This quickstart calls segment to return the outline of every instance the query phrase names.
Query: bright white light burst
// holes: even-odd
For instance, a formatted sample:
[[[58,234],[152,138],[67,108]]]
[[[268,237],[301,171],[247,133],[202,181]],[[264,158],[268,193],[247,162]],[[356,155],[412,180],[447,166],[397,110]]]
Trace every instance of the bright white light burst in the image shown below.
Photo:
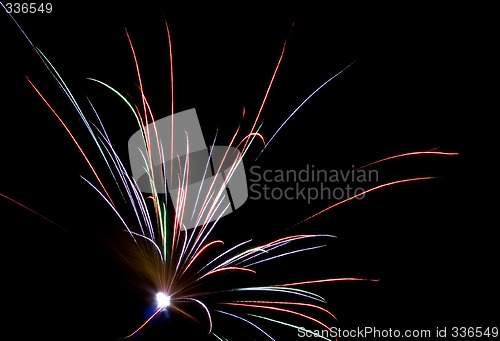
[[[165,308],[169,306],[170,304],[170,296],[169,296],[162,292],[158,292],[156,296],[157,302],[157,307],[160,308]]]

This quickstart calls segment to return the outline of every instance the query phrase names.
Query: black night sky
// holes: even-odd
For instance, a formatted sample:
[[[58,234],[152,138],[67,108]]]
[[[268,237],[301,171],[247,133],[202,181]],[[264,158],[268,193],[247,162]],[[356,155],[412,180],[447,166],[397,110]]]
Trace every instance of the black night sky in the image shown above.
[[[14,16],[34,43],[56,67],[78,101],[88,110],[86,96],[95,106],[120,155],[127,161],[127,140],[137,129],[133,118],[117,97],[86,77],[99,79],[140,101],[135,70],[125,31],[130,35],[139,60],[146,96],[158,118],[170,114],[169,66],[165,19],[171,31],[174,73],[175,112],[195,107],[208,145],[217,133],[219,145],[228,142],[239,123],[244,132],[249,132],[287,37],[287,48],[261,117],[263,135],[268,139],[297,106],[323,82],[354,61],[352,66],[320,91],[295,114],[256,162],[261,145],[257,142],[244,158],[249,182],[251,166],[259,166],[261,170],[299,170],[313,164],[316,169],[348,170],[394,154],[434,149],[460,153],[456,156],[420,155],[377,164],[378,183],[429,175],[437,178],[385,188],[338,207],[298,226],[294,224],[332,204],[336,200],[248,200],[240,209],[222,219],[214,236],[223,238],[228,246],[249,239],[263,242],[292,233],[334,234],[324,249],[279,260],[257,269],[263,284],[334,277],[378,278],[379,282],[342,282],[303,287],[325,297],[341,328],[362,327],[428,329],[459,327],[499,327],[497,263],[494,210],[495,194],[487,198],[495,182],[492,124],[493,111],[486,103],[490,91],[484,83],[489,77],[489,21],[470,8],[367,8],[332,4],[321,8],[310,5],[271,10],[266,6],[194,6],[182,9],[166,1],[148,6],[137,0],[117,6],[70,2],[53,4],[53,13],[19,14]],[[57,227],[5,199],[0,197],[0,330],[21,339],[42,335],[54,339],[115,340],[128,334],[146,319],[150,298],[113,251],[122,241],[120,224],[107,205],[79,176],[92,179],[92,173],[60,123],[31,88],[26,76],[43,92],[103,174],[107,170],[83,124],[39,58],[8,15],[0,13],[1,145],[0,192],[25,204],[65,228]],[[133,339],[213,339],[206,335],[207,324],[196,324],[176,315],[153,322]],[[231,319],[215,319],[217,331],[231,339],[265,339],[262,333]],[[263,321],[261,325],[277,340],[297,339],[296,330]],[[247,115],[241,120],[242,107]]]

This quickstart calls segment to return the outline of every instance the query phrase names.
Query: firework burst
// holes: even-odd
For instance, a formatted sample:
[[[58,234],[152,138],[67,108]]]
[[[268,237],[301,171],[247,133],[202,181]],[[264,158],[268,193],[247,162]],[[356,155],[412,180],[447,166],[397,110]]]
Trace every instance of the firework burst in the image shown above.
[[[243,125],[237,126],[228,144],[229,147],[215,166],[207,161],[203,166],[194,165],[189,153],[193,136],[175,127],[173,119],[175,113],[173,60],[169,26],[165,25],[170,63],[170,93],[171,141],[166,145],[156,124],[158,119],[154,114],[144,90],[140,66],[131,36],[126,32],[137,78],[139,100],[135,101],[112,86],[97,79],[89,79],[112,93],[125,104],[136,121],[143,148],[144,170],[151,192],[145,194],[119,154],[102,121],[99,113],[90,100],[85,105],[88,110],[77,100],[57,69],[43,52],[37,48],[20,28],[74,109],[98,149],[114,183],[107,184],[100,171],[58,111],[45,96],[42,88],[28,78],[29,84],[65,130],[90,169],[93,178],[82,178],[106,204],[126,233],[128,238],[115,246],[131,269],[149,290],[154,304],[152,312],[140,323],[132,328],[123,338],[130,338],[139,334],[162,317],[178,314],[194,321],[208,334],[219,340],[226,340],[227,324],[245,325],[251,337],[274,340],[273,327],[309,330],[327,330],[338,322],[323,297],[309,290],[310,286],[343,281],[373,281],[377,279],[355,278],[315,278],[285,282],[270,283],[259,274],[260,266],[301,255],[325,247],[334,235],[322,234],[289,233],[269,241],[258,243],[249,238],[229,246],[224,239],[213,237],[220,220],[231,207],[227,202],[227,186],[250,149],[258,147],[258,158],[293,116],[316,94],[350,67],[352,63],[326,79],[296,107],[267,139],[261,132],[263,111],[288,46],[285,40],[261,102],[247,130]],[[416,177],[386,182],[335,203],[299,220],[298,225],[358,197],[385,187],[410,182],[428,180],[432,177]],[[206,173],[211,166],[215,175],[226,169],[224,181],[202,180],[197,190],[195,209],[187,209],[187,201],[193,191],[189,186],[192,173]],[[395,155],[378,160],[363,167],[398,158],[429,154],[447,156],[457,154],[435,150],[426,150]],[[179,191],[174,200],[167,193],[167,178]],[[186,157],[175,153],[174,141],[183,141]],[[0,194],[4,198],[42,217],[48,219],[7,195]],[[186,217],[196,222],[193,229],[185,226]],[[211,144],[209,161],[217,140],[217,135]],[[240,114],[244,119],[248,115],[243,108]],[[207,185],[209,189],[205,194],[200,190]]]

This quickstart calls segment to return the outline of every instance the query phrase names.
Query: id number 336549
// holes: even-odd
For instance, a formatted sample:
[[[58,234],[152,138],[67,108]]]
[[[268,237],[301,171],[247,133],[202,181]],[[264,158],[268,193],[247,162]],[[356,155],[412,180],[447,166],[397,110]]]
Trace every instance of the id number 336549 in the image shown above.
[[[28,14],[43,13],[48,14],[52,12],[53,8],[52,3],[48,2],[47,3],[27,2],[23,3],[17,2],[9,2],[5,4],[5,8],[8,14]]]

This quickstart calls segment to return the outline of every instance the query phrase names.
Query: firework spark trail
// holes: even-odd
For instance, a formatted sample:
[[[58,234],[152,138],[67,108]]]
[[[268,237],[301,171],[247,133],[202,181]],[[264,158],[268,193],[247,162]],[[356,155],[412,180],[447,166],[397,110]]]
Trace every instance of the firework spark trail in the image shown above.
[[[138,80],[138,87],[141,97],[142,102],[143,110],[142,112],[144,116],[140,115],[141,111],[136,108],[136,112],[138,113],[138,117],[140,122],[139,127],[143,133],[143,137],[146,149],[148,152],[148,157],[150,172],[151,181],[155,184],[154,173],[154,167],[152,159],[153,156],[151,152],[151,134],[149,129],[145,128],[149,126],[148,114],[149,114],[156,139],[156,143],[159,151],[160,149],[159,135],[156,127],[155,120],[148,102],[144,92],[142,77],[139,66],[135,49],[127,29],[125,31],[131,52],[133,57],[136,73]],[[157,199],[157,194],[154,186],[152,186],[153,192],[153,196]],[[160,160],[163,163],[163,155],[159,154]]]
[[[192,259],[191,253],[192,255],[193,253],[194,252],[198,252],[207,238],[208,238],[210,234],[216,226],[220,218],[224,215],[225,211],[229,209],[230,205],[231,204],[227,204],[226,206],[218,216],[215,220],[206,231],[205,234],[197,247],[193,246],[190,247],[190,255],[186,257],[186,260]],[[215,214],[223,202],[221,199],[214,209],[207,218],[207,220],[212,220]],[[186,254],[183,251],[182,255]]]
[[[263,109],[268,97],[270,91],[274,82],[277,73],[280,66],[285,53],[286,48],[288,43],[288,39],[287,38],[283,44],[283,45],[279,59],[273,73],[270,81],[266,90],[265,94],[253,123],[249,133],[253,133],[255,132],[255,128],[259,119]],[[248,142],[245,142],[243,149],[244,150],[246,149]],[[293,29],[293,24],[292,27]]]
[[[301,296],[310,299],[318,301],[326,304],[326,300],[322,297],[312,292],[295,288],[287,287],[265,286],[259,287],[247,287],[239,288],[228,290],[230,292],[257,291],[279,293],[284,293],[288,294]],[[200,294],[200,296],[204,294]]]
[[[304,326],[299,326],[288,323],[274,319],[273,319],[266,317],[253,314],[247,314],[247,315],[258,318],[276,323],[282,325],[290,327],[296,330],[304,330],[304,331],[323,339],[328,341],[332,340],[325,337],[320,334],[316,335],[318,333],[315,333],[311,330],[309,330],[303,327]]]
[[[228,267],[223,267],[213,270],[209,271],[203,275],[198,278],[198,280],[200,280],[207,276],[212,275],[212,274],[224,271],[241,271],[253,273],[255,274],[256,272],[255,270],[249,269],[245,267],[240,267],[230,266],[226,266]]]
[[[330,282],[351,281],[371,281],[375,282],[379,280],[375,279],[355,278],[349,277],[345,277],[347,278],[331,278],[327,279],[313,280],[298,282],[282,284],[275,284],[276,287],[287,287],[304,285],[311,284],[325,283]]]
[[[171,132],[170,155],[171,161],[174,157],[174,112],[175,114],[174,105],[174,87],[173,64],[173,60],[172,47],[170,30],[167,21],[165,21],[169,53],[170,80],[170,90],[171,110],[170,114],[171,118]],[[173,163],[171,163],[170,173],[171,177],[170,179],[172,182],[173,167]],[[165,189],[165,193],[167,193],[166,191]]]
[[[89,181],[86,178],[82,177],[82,179],[98,193],[108,205],[120,220],[122,223],[124,227],[129,233],[132,237],[137,246],[137,242],[136,240],[133,236],[135,235],[124,219],[113,204],[113,203],[108,200],[102,193],[101,191],[100,191]]]
[[[97,132],[100,136],[97,142],[101,144],[100,151],[101,149],[101,154],[109,166],[110,172],[115,180],[117,187],[122,195],[123,200],[131,205],[134,212],[134,216],[137,218],[137,222],[140,227],[142,233],[145,234],[143,222],[141,218],[143,218],[144,222],[148,227],[149,231],[151,231],[152,222],[148,215],[145,214],[146,210],[146,203],[143,197],[136,191],[137,187],[133,179],[131,179],[124,165],[114,149],[109,137],[104,134],[106,133],[97,129]],[[120,176],[121,183],[117,182],[116,178],[114,175],[115,171]],[[127,194],[128,198],[124,196],[121,187],[123,186]],[[110,159],[115,169],[114,171],[108,162],[108,158]],[[142,212],[139,214],[138,209]],[[102,151],[106,151],[107,155]],[[133,200],[134,197],[137,200]]]
[[[152,222],[149,214],[147,214],[147,204],[145,198],[140,194],[143,194],[139,191],[138,186],[134,179],[131,178],[121,160],[116,153],[111,144],[107,142],[108,146],[106,150],[109,154],[115,166],[119,173],[128,196],[128,200],[126,200],[131,206],[133,210],[136,219],[143,235],[147,233],[144,230],[144,223],[150,232],[152,228]]]
[[[227,210],[229,207],[229,205],[227,205],[224,210],[223,212],[220,213],[220,214],[211,226],[209,233],[214,229],[216,225],[219,220],[223,215],[224,211]],[[179,256],[179,261],[177,264],[176,270],[174,274],[174,276],[172,280],[172,285],[175,278],[181,273],[179,264],[181,259],[181,256]],[[185,250],[184,248],[181,252],[181,255],[184,254]],[[185,239],[187,238],[185,235]],[[219,205],[221,204],[220,202]],[[184,272],[183,270],[182,273]]]
[[[308,221],[324,213],[329,210],[341,205],[353,200],[354,199],[364,195],[370,192],[386,187],[409,182],[420,181],[434,179],[434,177],[418,177],[414,178],[409,178],[390,182],[379,185],[363,191],[334,204],[327,207],[313,214],[306,218],[291,226],[291,228]]]
[[[93,133],[88,124],[88,122],[81,108],[70,90],[57,70],[41,50],[36,47],[34,47],[38,55],[60,88],[71,103],[73,107],[85,124],[92,137],[94,138]],[[51,106],[41,93],[35,86],[27,76],[27,80],[37,93],[53,113],[64,127],[68,134],[69,134],[79,150],[82,154],[107,197],[112,203],[113,201],[103,183],[97,174],[94,166],[90,162],[75,138],[63,120]]]
[[[300,253],[317,249],[322,248],[326,246],[326,243],[322,245],[304,248],[300,248],[292,251],[281,253],[281,254],[270,257],[260,260],[254,262],[245,266],[245,267],[249,267],[258,264],[272,260],[283,257],[292,255],[293,254]]]
[[[283,312],[299,316],[312,321],[318,324],[326,329],[328,329],[331,327],[317,319],[306,314],[301,313],[290,309],[287,309],[275,307],[256,304],[234,303],[224,303],[222,304],[236,306],[240,306],[252,308],[258,308],[267,310],[271,310]]]
[[[247,141],[248,139],[258,137],[262,142],[264,146],[266,143],[264,136],[260,133],[256,131],[257,132],[250,133],[245,136],[235,148],[239,149],[238,148],[242,145],[241,144]],[[248,150],[248,145],[247,148],[246,150]],[[259,130],[258,128],[257,130]]]
[[[209,323],[209,328],[208,333],[209,335],[212,331],[213,327],[212,319],[210,311],[206,305],[202,302],[199,300],[192,298],[186,298],[186,300],[192,301],[197,303],[198,304],[204,309],[207,314]]]
[[[430,155],[451,156],[455,156],[460,154],[456,152],[449,152],[437,151],[437,147],[427,151],[422,151],[408,152],[394,155],[377,160],[364,165],[358,168],[359,169],[367,168],[367,167],[387,161],[404,157],[408,156],[423,155]]]
[[[192,257],[190,261],[183,269],[180,275],[184,274],[189,268],[196,259],[208,248],[212,245],[217,244],[223,244],[225,243],[221,240],[216,240],[206,244]]]
[[[198,207],[199,199],[201,195],[201,190],[203,187],[204,182],[206,178],[210,163],[209,160],[211,160],[218,134],[218,128],[214,134],[214,138],[211,147],[209,151],[208,159],[205,165],[204,172],[201,180],[196,199],[191,216],[191,219],[193,219],[195,213]],[[200,218],[198,218],[195,224],[195,226],[199,226]]]
[[[173,225],[175,230],[173,235],[174,239],[172,242],[173,248],[178,246],[179,241],[181,237],[181,232],[182,228],[181,223],[183,220],[185,205],[187,199],[188,185],[189,181],[188,177],[190,173],[189,170],[189,157],[185,157],[184,167],[181,167],[181,162],[180,157],[177,157],[179,165],[179,167],[183,172],[182,178],[178,178],[180,193],[182,194],[177,197],[175,204],[175,220]],[[190,151],[189,146],[189,137],[186,131],[186,153],[188,156]],[[186,247],[186,238],[183,238],[184,247]],[[178,176],[180,177],[180,173]]]
[[[202,243],[207,239],[213,227],[208,231],[206,231],[208,222],[212,220],[209,216],[213,216],[210,212],[215,212],[220,204],[225,197],[222,193],[226,191],[226,188],[235,171],[241,164],[244,156],[252,143],[254,138],[257,137],[261,138],[265,142],[263,136],[258,131],[261,126],[259,126],[256,132],[250,133],[243,138],[233,152],[233,155],[242,143],[245,142],[246,147],[244,147],[240,155],[232,162],[227,171],[227,176],[223,178],[223,182],[217,191],[215,198],[212,197],[214,193],[212,190],[217,179],[218,178],[214,177],[210,186],[199,213],[195,226],[199,226],[201,223],[201,227],[193,244],[190,254],[187,255],[187,259],[196,251],[200,248]],[[222,174],[221,170],[228,155],[229,148],[227,148],[220,162],[218,169],[213,173],[218,174]],[[228,146],[232,147],[241,127],[238,126],[229,143]],[[204,176],[199,189],[193,214],[198,204],[200,193],[204,182],[205,176]],[[215,144],[215,138],[205,168],[205,174],[208,167],[209,160],[211,159],[212,151]],[[204,224],[200,220],[211,202]],[[243,108],[243,117],[245,113],[245,108]],[[205,233],[204,237],[201,236]],[[191,238],[189,244],[191,243]]]
[[[184,243],[182,248],[178,257],[178,260],[173,277],[172,277],[170,286],[171,288],[174,284],[174,280],[176,280],[179,275],[180,271],[180,264],[182,257],[185,253],[186,249],[186,243]],[[215,227],[220,218],[223,216],[225,210],[229,209],[229,205],[227,205],[224,210],[220,213],[216,220],[212,223],[210,228],[208,231],[209,234]],[[213,210],[212,215],[215,214],[216,211],[222,203],[222,201],[220,201],[218,205],[214,211]],[[212,220],[212,216],[210,216],[206,219],[208,219]],[[184,235],[184,240],[186,240],[188,236]]]
[[[163,310],[163,308],[162,307],[158,307],[155,312],[140,326],[133,332],[130,334],[120,339],[126,339],[134,336],[135,335],[147,325],[155,316]]]
[[[156,217],[159,225],[163,227],[162,216],[159,207],[159,199],[155,184],[156,184],[153,160],[153,156],[151,150],[151,136],[150,129],[146,129],[149,126],[148,115],[150,116],[154,132],[156,138],[157,150],[160,151],[159,160],[161,165],[165,164],[164,156],[161,152],[164,147],[160,144],[159,137],[154,117],[149,104],[145,95],[139,65],[133,44],[127,30],[125,30],[133,58],[139,83],[138,85],[143,105],[143,112],[144,118],[139,115],[140,122],[143,124],[138,127],[142,130],[149,163],[144,164],[149,165],[149,173],[147,169],[146,171],[149,175],[151,187],[153,192],[153,200],[155,203]],[[163,173],[163,179],[165,179],[164,167],[162,167]],[[151,229],[151,234],[153,235],[153,229]],[[141,113],[138,109],[137,113]],[[169,41],[169,47],[170,45],[170,39]]]
[[[95,142],[98,147],[101,154],[104,154],[104,151],[102,149],[101,144],[107,144],[112,146],[109,136],[100,117],[97,112],[92,102],[87,97],[87,100],[91,108],[99,123],[100,128],[96,125],[85,120],[84,121],[86,125],[88,130],[91,131],[92,136]],[[118,189],[123,200],[126,200],[120,184],[113,169],[110,164],[108,158],[105,158],[105,162],[108,169],[113,178],[114,183]],[[100,136],[102,140],[97,141],[98,137],[93,132],[95,129]],[[122,182],[125,180],[121,177]],[[114,162],[114,160],[111,161]]]
[[[286,48],[288,41],[288,37],[284,43],[281,52],[280,56],[269,83],[263,99],[260,106],[249,133],[243,138],[236,148],[237,148],[244,142],[241,155],[231,166],[229,172],[228,178],[224,182],[224,189],[236,168],[241,162],[243,158],[253,141],[255,137],[259,137],[265,142],[263,136],[259,133],[260,125],[256,130],[257,123],[259,119],[275,79],[277,73],[281,64]],[[239,126],[229,144],[229,146],[232,146],[237,135],[239,130]],[[245,115],[245,108],[243,108],[242,117],[246,116]],[[225,160],[226,156],[225,154],[223,160]],[[221,165],[222,167],[223,162],[222,160]],[[223,187],[219,190],[222,191]]]
[[[46,221],[64,230],[64,231],[68,231],[67,230],[58,224],[54,222],[48,218],[34,210],[20,202],[0,192],[0,197],[4,198],[22,208],[36,215]]]
[[[222,262],[213,268],[211,271],[232,265],[239,265],[243,262],[255,257],[245,258],[249,255],[252,255],[259,251],[255,256],[262,255],[263,252],[266,253],[278,247],[282,247],[293,241],[297,241],[306,238],[324,237],[326,236],[331,237],[328,235],[296,235],[276,240],[267,244],[258,246],[237,254]],[[207,264],[201,269],[204,269],[209,265]],[[212,260],[209,264],[213,263],[216,260]],[[251,265],[243,265],[247,267]]]
[[[247,244],[253,240],[247,240],[236,245],[222,253],[217,256],[211,260],[209,262],[199,269],[197,273],[201,272],[202,271],[213,263],[217,261],[219,259],[223,257],[227,254],[244,245]]]
[[[49,103],[35,85],[31,81],[28,77],[27,80],[32,87],[39,96],[63,126],[66,131],[69,135],[76,146],[84,158],[102,188],[110,202],[113,203],[113,202],[109,194],[91,162],[86,154],[71,131],[66,124],[59,115]]]
[[[341,70],[324,82],[309,95],[301,103],[285,120],[278,128],[265,145],[256,158],[256,161],[266,149],[271,142],[281,130],[288,122],[302,107],[304,105],[320,90],[334,79],[336,78],[346,70],[353,65],[355,61],[353,61]]]
[[[216,309],[214,309],[214,311],[219,313],[227,315],[243,321],[246,323],[247,323],[255,328],[274,341],[275,339],[272,337],[265,331],[257,325],[254,323],[246,319],[234,314],[223,311]]]
[[[298,302],[290,301],[292,302],[284,301],[264,301],[246,300],[248,301],[241,300],[237,300],[239,301],[229,302],[225,302],[228,303],[237,303],[262,304],[267,305],[269,304],[284,305],[301,306],[308,307],[319,310],[323,311],[337,321],[337,317],[332,313],[328,310],[320,306],[313,304]]]
[[[315,234],[313,235],[295,235],[282,238],[276,240],[248,251],[252,251],[248,255],[249,257],[244,259],[240,259],[239,262],[243,262],[248,261],[260,255],[255,251],[261,251],[265,252],[269,254],[273,250],[284,246],[295,241],[310,238],[336,238],[335,236],[326,234]]]
[[[212,190],[216,182],[217,178],[214,176],[199,213],[196,225],[200,225],[200,220],[210,202],[212,202],[207,215],[214,211],[214,207],[216,206],[218,201],[222,201],[224,197],[222,193],[226,191],[226,187],[233,175],[235,170],[241,163],[246,150],[244,147],[243,153],[232,162],[229,168],[227,177],[224,180],[222,185],[220,186],[214,199],[209,199],[209,193],[210,195],[214,192]],[[192,247],[192,251],[196,251],[200,247],[202,242],[209,236],[209,232],[206,233],[204,239],[202,236],[206,229],[207,223],[212,219],[205,219],[205,221],[202,225],[194,242],[194,246]],[[220,161],[218,169],[213,173],[217,174],[222,174],[221,171],[227,157],[230,148],[227,148],[221,160]],[[232,147],[241,127],[238,126],[227,147]],[[245,136],[242,140],[248,141]],[[251,145],[251,140],[247,146]],[[251,135],[255,135],[255,133],[250,133]],[[193,253],[191,252],[188,257]],[[210,159],[206,161],[208,163]],[[201,189],[202,184],[200,184]],[[198,198],[196,200],[198,203]]]
[[[188,257],[186,257],[186,253],[187,251],[185,247],[181,250],[179,257],[179,258],[184,260],[183,264],[184,264],[188,261]],[[190,235],[188,239],[186,236],[187,241],[185,245],[191,245],[193,239],[195,235],[194,230]],[[201,186],[203,185],[200,185],[200,187],[196,200],[196,202],[197,204],[201,195]],[[178,265],[179,267],[181,262],[179,260]],[[205,168],[206,171],[207,167],[207,165]],[[210,201],[211,199],[213,197],[210,197]]]
[[[144,119],[145,120],[141,126],[142,127],[146,127],[148,124],[147,120],[146,97],[143,90],[142,78],[137,58],[134,47],[127,29],[125,29],[125,32],[133,58],[136,71],[136,76],[137,74],[139,84],[138,85],[141,97],[143,107]],[[146,135],[148,135],[148,131],[145,131]],[[146,141],[150,141],[149,140],[146,136]],[[151,121],[154,121],[153,117]]]

